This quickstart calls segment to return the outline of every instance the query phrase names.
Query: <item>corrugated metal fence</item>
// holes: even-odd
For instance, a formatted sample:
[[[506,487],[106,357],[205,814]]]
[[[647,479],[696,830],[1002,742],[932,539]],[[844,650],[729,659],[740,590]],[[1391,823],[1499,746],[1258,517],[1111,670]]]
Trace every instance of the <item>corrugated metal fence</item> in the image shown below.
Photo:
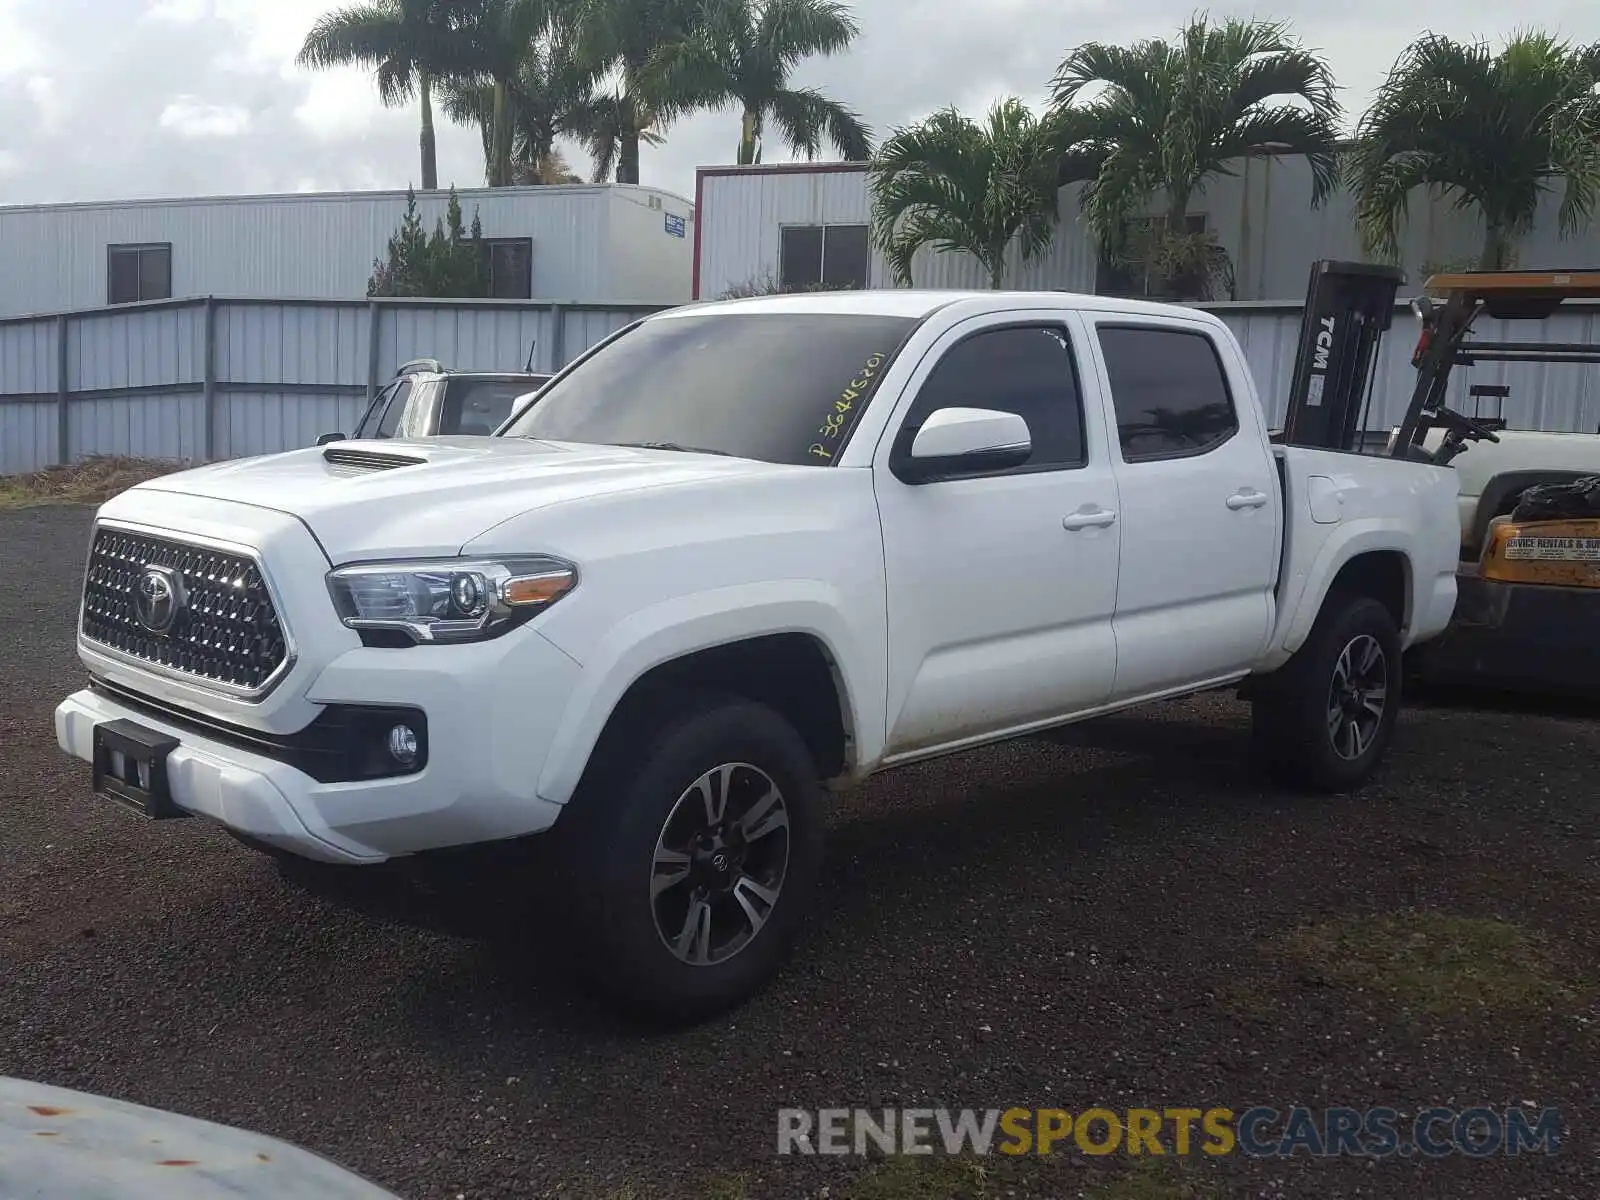
[[[554,369],[650,308],[450,300],[303,301],[202,298],[0,321],[0,474],[24,471],[101,452],[193,461],[238,457],[309,445],[321,432],[350,429],[370,395],[408,358],[430,356],[466,369],[519,369],[533,346],[535,369]],[[1453,373],[1451,406],[1472,413],[1466,390],[1472,382],[1509,383],[1513,392],[1503,411],[1513,427],[1588,433],[1600,431],[1600,367],[1564,364],[1486,364]],[[1205,306],[1221,316],[1241,341],[1273,425],[1282,425],[1301,319],[1299,305],[1243,303]],[[1385,337],[1366,428],[1380,434],[1399,422],[1412,389],[1415,322],[1403,307]],[[1568,311],[1546,321],[1483,321],[1476,331],[1480,339],[1600,343],[1600,307]]]
[[[653,306],[603,306],[476,300],[269,300],[208,297],[0,320],[0,474],[22,472],[95,454],[115,453],[194,462],[262,454],[312,444],[320,433],[350,429],[371,397],[407,359],[428,356],[464,369],[521,370],[533,351],[534,369],[553,370]]]

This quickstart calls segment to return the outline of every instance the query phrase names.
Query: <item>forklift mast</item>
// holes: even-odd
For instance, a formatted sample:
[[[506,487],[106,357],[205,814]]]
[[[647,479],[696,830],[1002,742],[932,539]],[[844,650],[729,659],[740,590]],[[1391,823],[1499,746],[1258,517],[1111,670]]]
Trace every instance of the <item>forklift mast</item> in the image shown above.
[[[1382,335],[1391,326],[1398,290],[1406,277],[1401,270],[1380,264],[1318,260],[1311,268],[1282,441],[1287,444],[1345,451],[1358,450]]]

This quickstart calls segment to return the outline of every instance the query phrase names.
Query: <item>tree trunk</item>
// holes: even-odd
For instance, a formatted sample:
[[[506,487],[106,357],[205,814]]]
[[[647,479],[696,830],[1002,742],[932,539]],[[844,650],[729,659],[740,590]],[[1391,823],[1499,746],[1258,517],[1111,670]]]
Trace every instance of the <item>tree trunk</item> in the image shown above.
[[[1184,237],[1186,232],[1186,221],[1189,196],[1187,191],[1170,190],[1169,195],[1169,205],[1165,220],[1166,224],[1160,240],[1165,242]],[[1177,297],[1182,291],[1183,278],[1181,272],[1175,270],[1168,273],[1162,283],[1163,290],[1167,297]]]
[[[1497,271],[1506,269],[1509,258],[1510,246],[1505,234],[1503,225],[1493,220],[1487,220],[1483,251],[1479,263],[1479,269],[1485,271]]]
[[[1181,236],[1185,233],[1188,201],[1187,193],[1173,194],[1166,218],[1168,234],[1174,236]]]
[[[1005,264],[1005,245],[991,249],[990,264],[990,286],[993,291],[1002,289]]]
[[[420,135],[421,171],[422,188],[429,191],[437,189],[436,143],[431,100],[431,76],[425,72],[420,72],[418,77],[420,101],[421,126]]]
[[[489,166],[489,184],[490,188],[506,186],[508,181],[511,133],[507,110],[507,90],[504,80],[496,79],[492,91],[491,158]]]
[[[760,113],[747,107],[743,113],[741,121],[741,136],[737,160],[738,165],[752,165],[759,162],[758,142],[761,124]]]
[[[639,162],[640,152],[640,140],[637,128],[630,123],[629,127],[623,131],[620,140],[616,181],[621,183],[638,185],[640,170]]]

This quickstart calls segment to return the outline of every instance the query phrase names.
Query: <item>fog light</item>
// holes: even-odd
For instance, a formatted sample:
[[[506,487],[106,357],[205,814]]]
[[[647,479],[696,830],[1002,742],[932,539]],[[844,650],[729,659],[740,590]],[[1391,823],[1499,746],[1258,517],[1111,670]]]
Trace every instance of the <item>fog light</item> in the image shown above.
[[[411,766],[416,762],[418,751],[418,739],[414,730],[407,724],[396,724],[388,731],[387,742],[388,750],[392,758],[402,766]]]

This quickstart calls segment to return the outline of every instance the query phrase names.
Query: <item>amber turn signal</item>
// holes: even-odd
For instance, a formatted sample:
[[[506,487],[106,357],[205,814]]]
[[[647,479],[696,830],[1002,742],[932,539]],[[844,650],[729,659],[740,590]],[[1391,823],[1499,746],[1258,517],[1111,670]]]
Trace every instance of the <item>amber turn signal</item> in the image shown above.
[[[558,598],[571,588],[575,581],[575,572],[564,570],[532,575],[516,577],[504,581],[501,586],[501,598],[505,604],[516,607],[547,604]]]

